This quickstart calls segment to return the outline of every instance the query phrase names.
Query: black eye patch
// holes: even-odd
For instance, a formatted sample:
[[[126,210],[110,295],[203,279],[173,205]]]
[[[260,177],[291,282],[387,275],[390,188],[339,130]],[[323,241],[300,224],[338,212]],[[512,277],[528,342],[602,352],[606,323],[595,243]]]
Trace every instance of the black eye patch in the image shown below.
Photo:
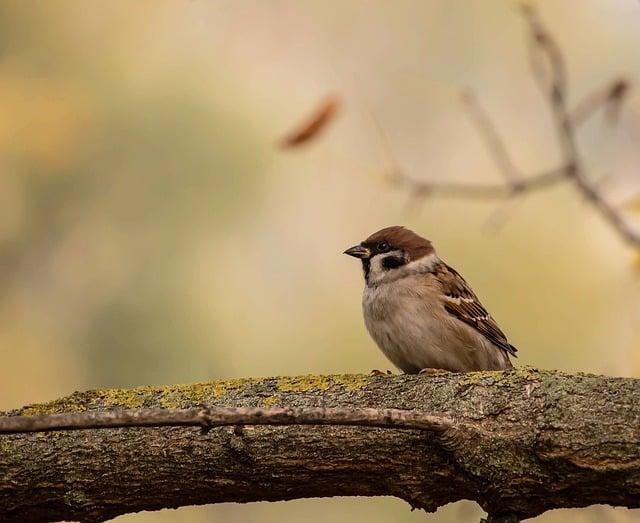
[[[408,262],[402,257],[390,256],[382,259],[382,264],[385,269],[391,269],[400,267],[406,264]]]

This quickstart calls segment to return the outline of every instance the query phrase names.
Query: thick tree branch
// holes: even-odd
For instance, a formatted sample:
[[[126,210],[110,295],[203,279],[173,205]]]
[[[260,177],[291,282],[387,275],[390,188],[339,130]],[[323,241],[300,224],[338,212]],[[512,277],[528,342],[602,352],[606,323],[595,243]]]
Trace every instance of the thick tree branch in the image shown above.
[[[579,507],[600,503],[632,507],[640,507],[640,380],[554,373],[520,369],[514,371],[432,376],[328,376],[288,377],[121,390],[106,389],[79,393],[48,404],[30,406],[7,414],[18,417],[73,413],[81,414],[72,423],[111,419],[129,423],[125,416],[163,412],[160,427],[109,428],[0,435],[0,521],[104,520],[123,513],[205,503],[292,499],[306,497],[393,495],[402,498],[414,507],[429,510],[460,499],[476,500],[497,522],[502,516],[529,518],[552,508]],[[196,427],[166,425],[176,413]],[[263,422],[292,423],[303,420],[312,426],[263,426]],[[201,431],[217,422],[250,424]],[[386,428],[336,424],[380,424]],[[29,429],[16,420],[13,429]]]

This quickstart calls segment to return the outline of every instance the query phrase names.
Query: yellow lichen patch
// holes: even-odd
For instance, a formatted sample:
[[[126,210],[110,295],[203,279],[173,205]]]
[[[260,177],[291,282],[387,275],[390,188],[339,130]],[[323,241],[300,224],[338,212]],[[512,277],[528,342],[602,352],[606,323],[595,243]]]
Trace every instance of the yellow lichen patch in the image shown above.
[[[142,408],[146,400],[150,398],[154,391],[153,387],[138,387],[131,389],[99,389],[93,392],[97,395],[96,399],[101,401],[103,406],[109,408],[117,407],[115,408],[131,409]]]
[[[494,382],[502,379],[505,373],[504,371],[481,371],[477,372],[473,372],[466,374],[464,378],[460,383],[462,385],[472,385],[477,384],[488,379],[490,379]]]
[[[178,385],[173,385],[161,387],[142,386],[129,389],[99,389],[83,392],[77,392],[69,396],[46,403],[30,405],[20,410],[19,415],[38,415],[68,412],[80,412],[97,408],[111,408],[134,409],[153,406],[157,404],[164,408],[184,408],[225,396],[228,392],[241,390],[256,381],[251,379],[233,379],[224,381]]]
[[[155,387],[149,386],[142,386],[129,389],[99,389],[83,392],[77,392],[69,396],[47,403],[31,405],[23,408],[20,412],[21,415],[35,415],[68,412],[80,412],[96,409],[129,409],[150,408],[157,406],[167,409],[187,408],[202,404],[211,403],[232,393],[241,393],[248,387],[269,381],[269,388],[275,380],[276,393],[262,401],[265,406],[275,405],[279,399],[278,393],[303,393],[317,391],[325,391],[333,387],[340,387],[348,391],[358,391],[368,384],[368,376],[359,374],[354,375],[344,374],[327,376],[317,375],[256,379],[244,378],[202,383],[172,385]]]
[[[197,383],[165,387],[160,390],[160,396],[158,400],[161,407],[166,408],[184,408],[191,407],[198,404],[204,404],[218,398],[225,396],[230,392],[244,389],[251,384],[255,383],[255,380],[242,378],[222,381]]]
[[[64,412],[81,412],[87,410],[87,405],[89,401],[90,393],[81,393],[77,392],[69,396],[52,401],[47,403],[35,404],[22,408],[19,412],[19,414],[25,416],[50,414]]]
[[[2,438],[0,438],[0,454],[8,454],[12,450],[12,446],[10,445],[9,440],[5,440]]]
[[[342,375],[337,375],[331,377],[334,384],[343,386],[346,389],[351,391],[360,390],[366,386],[369,382],[369,378],[367,375],[359,374],[344,374]]]
[[[324,390],[329,389],[332,383],[331,377],[327,376],[311,375],[305,375],[307,376],[285,377],[281,377],[277,379],[277,389],[282,392],[299,392],[297,393]]]
[[[246,378],[238,378],[229,380],[213,382],[208,385],[213,385],[213,391],[216,397],[220,397],[226,395],[231,391],[235,391],[243,389],[250,385],[255,383],[257,380]]]
[[[317,375],[311,375],[291,377],[279,377],[277,380],[277,389],[281,392],[289,392],[300,393],[316,391],[324,391],[333,386],[341,386],[352,391],[362,389],[368,382],[368,377],[365,375],[351,375],[346,374],[342,375],[331,375],[327,376]]]
[[[531,381],[537,381],[541,379],[541,371],[533,367],[525,366],[520,366],[522,367],[517,367],[512,371],[517,377]]]
[[[219,390],[214,383],[196,383],[187,385],[176,385],[168,387],[164,387],[161,392],[158,402],[161,407],[167,409],[182,408],[186,408],[205,403],[210,398],[216,398],[219,394]]]
[[[21,415],[33,415],[50,414],[68,412],[81,412],[92,409],[99,408],[116,408],[133,409],[143,407],[146,400],[150,400],[152,396],[158,389],[151,387],[138,387],[131,389],[98,389],[85,392],[77,392],[71,395],[48,403],[31,405],[23,408],[20,412]]]
[[[268,407],[275,406],[278,402],[278,396],[274,394],[265,398],[262,402],[264,406]]]
[[[507,384],[509,380],[517,379],[529,381],[539,381],[543,378],[546,371],[542,371],[533,367],[525,366],[520,366],[508,371],[485,371],[473,372],[466,374],[459,384],[464,385],[472,385],[484,382],[489,382],[492,384]]]

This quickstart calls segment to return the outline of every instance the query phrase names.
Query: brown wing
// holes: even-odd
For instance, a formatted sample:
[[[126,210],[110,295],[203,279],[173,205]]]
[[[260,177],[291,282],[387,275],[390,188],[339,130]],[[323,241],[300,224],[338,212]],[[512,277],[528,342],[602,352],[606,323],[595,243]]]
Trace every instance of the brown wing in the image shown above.
[[[444,297],[444,305],[447,312],[461,321],[474,328],[495,345],[515,356],[517,349],[509,343],[505,335],[460,274],[442,261],[436,269],[436,275],[442,286]]]

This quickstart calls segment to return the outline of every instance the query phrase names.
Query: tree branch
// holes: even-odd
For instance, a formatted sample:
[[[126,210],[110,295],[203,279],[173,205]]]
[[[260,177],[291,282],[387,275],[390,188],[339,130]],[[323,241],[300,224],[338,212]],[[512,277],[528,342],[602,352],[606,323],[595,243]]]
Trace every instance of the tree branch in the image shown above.
[[[630,83],[624,78],[616,79],[603,88],[589,94],[580,101],[572,111],[568,106],[568,85],[565,61],[559,45],[543,24],[534,8],[526,5],[522,10],[530,35],[529,42],[530,60],[534,79],[541,89],[552,115],[562,155],[562,165],[556,169],[531,176],[525,176],[516,167],[511,159],[506,146],[488,115],[471,94],[466,94],[464,98],[468,109],[488,150],[505,179],[504,183],[491,185],[441,182],[413,179],[400,169],[394,173],[393,180],[410,191],[413,195],[422,198],[428,195],[437,193],[466,198],[511,198],[567,180],[573,183],[578,192],[592,205],[624,240],[635,246],[640,246],[640,230],[635,229],[625,218],[623,212],[607,200],[600,185],[592,181],[585,169],[576,140],[577,130],[601,108],[607,109],[611,121],[615,120],[630,88]]]
[[[180,426],[198,426],[207,431],[215,427],[234,425],[326,425],[371,427],[424,430],[439,432],[453,429],[454,421],[444,416],[431,416],[423,413],[393,409],[308,407],[304,408],[216,407],[165,410],[161,409],[150,409],[71,413],[29,416],[0,417],[0,434],[108,428]]]
[[[616,123],[622,105],[627,96],[631,86],[630,82],[624,78],[620,78],[611,82],[607,85],[586,95],[571,111],[571,119],[574,127],[576,128],[587,122],[600,108],[605,109],[606,115],[610,123]]]
[[[567,89],[566,85],[564,60],[554,39],[546,30],[539,19],[534,9],[528,7],[523,10],[532,35],[532,41],[537,43],[539,53],[546,55],[550,62],[555,65],[551,69],[551,74],[548,86],[545,90],[544,81],[538,78],[544,93],[548,98],[562,152],[567,169],[567,174],[573,181],[576,187],[582,194],[603,216],[625,240],[632,244],[640,246],[640,231],[635,230],[624,218],[621,212],[609,203],[595,184],[591,182],[584,169],[582,159],[576,144],[574,121],[567,106]],[[623,84],[614,85],[612,93],[623,93],[617,97],[623,96],[626,91],[626,86],[622,88]]]
[[[629,507],[640,507],[640,380],[576,375],[520,369],[509,372],[490,372],[433,376],[317,376],[238,380],[169,387],[140,387],[132,390],[104,389],[74,394],[51,403],[26,407],[8,414],[0,426],[11,431],[78,428],[95,424],[108,428],[0,435],[0,521],[104,520],[123,513],[205,503],[292,499],[306,497],[393,495],[427,511],[460,499],[476,500],[496,522],[531,517],[550,509],[604,503]]]

